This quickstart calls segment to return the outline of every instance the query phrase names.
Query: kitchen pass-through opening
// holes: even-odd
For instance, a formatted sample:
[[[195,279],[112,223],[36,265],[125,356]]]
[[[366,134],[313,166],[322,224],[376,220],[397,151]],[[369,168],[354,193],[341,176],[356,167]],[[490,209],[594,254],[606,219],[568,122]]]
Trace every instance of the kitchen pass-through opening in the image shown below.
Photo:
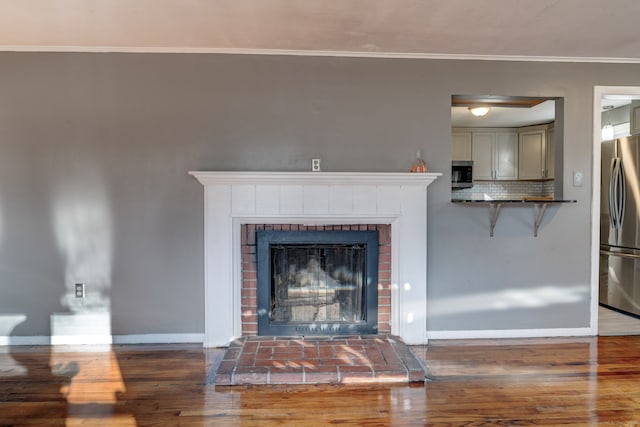
[[[378,329],[378,231],[287,231],[264,230],[257,231],[256,242],[258,295],[258,335],[271,335],[280,336],[376,334]]]

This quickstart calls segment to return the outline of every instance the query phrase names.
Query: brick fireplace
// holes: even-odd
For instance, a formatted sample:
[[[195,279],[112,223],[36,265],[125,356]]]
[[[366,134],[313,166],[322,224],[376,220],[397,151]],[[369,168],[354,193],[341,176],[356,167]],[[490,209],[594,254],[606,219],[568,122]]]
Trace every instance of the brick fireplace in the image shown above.
[[[441,174],[431,173],[254,172],[189,172],[204,186],[205,300],[205,347],[226,346],[236,337],[257,334],[254,295],[250,282],[255,276],[252,264],[250,231],[260,227],[266,228],[285,227],[332,229],[345,227],[377,229],[384,238],[379,264],[379,296],[382,309],[378,313],[379,332],[397,334],[408,344],[426,344],[427,246],[427,187]]]

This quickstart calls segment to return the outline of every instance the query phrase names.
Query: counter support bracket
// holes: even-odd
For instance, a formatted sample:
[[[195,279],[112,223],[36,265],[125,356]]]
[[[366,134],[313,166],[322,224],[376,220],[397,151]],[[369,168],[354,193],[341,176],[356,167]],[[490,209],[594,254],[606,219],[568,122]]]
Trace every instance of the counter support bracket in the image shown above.
[[[490,206],[490,237],[494,237],[494,230],[500,211],[501,208],[503,204],[499,203],[491,203]]]
[[[503,206],[532,206],[534,210],[534,237],[538,237],[538,232],[544,217],[545,212],[550,205],[557,205],[571,203],[577,203],[577,200],[555,200],[549,199],[539,200],[514,199],[494,200],[476,200],[470,199],[468,200],[452,200],[453,203],[457,203],[468,206],[488,205],[490,213],[490,237],[494,237],[494,230],[499,217],[500,212]]]
[[[547,203],[538,203],[534,205],[535,220],[534,227],[534,237],[538,237],[538,230],[544,216],[544,214],[549,204]]]

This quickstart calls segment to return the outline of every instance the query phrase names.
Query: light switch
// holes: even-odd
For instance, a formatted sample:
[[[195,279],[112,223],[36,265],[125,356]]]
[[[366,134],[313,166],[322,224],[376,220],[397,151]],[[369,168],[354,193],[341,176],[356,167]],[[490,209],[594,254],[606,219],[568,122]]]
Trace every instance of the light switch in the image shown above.
[[[584,179],[584,175],[582,172],[578,171],[575,171],[573,175],[573,186],[575,187],[579,187],[583,186]]]

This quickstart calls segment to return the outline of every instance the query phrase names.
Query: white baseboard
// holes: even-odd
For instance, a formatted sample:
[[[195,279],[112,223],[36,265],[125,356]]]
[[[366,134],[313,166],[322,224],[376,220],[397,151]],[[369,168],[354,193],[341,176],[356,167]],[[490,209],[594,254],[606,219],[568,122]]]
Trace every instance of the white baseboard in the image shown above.
[[[85,345],[108,344],[112,344],[112,337],[109,335],[56,335],[50,337],[50,345]]]
[[[17,345],[60,345],[125,344],[181,344],[192,343],[203,344],[205,335],[201,333],[189,333],[187,334],[133,334],[129,335],[69,336],[0,336],[0,346]],[[526,338],[567,337],[580,337],[597,335],[591,328],[555,328],[551,329],[525,329],[503,330],[431,331],[426,332],[428,339],[475,339]]]
[[[193,343],[203,344],[204,340],[204,334],[200,333],[200,334],[195,333],[193,334],[147,334],[125,335],[119,335],[113,336],[113,344],[154,344]]]
[[[202,344],[204,339],[204,334],[198,333],[191,334],[143,334],[121,335],[69,335],[47,336],[0,336],[0,346],[17,345],[83,345],[106,344],[152,344],[195,343]]]
[[[427,339],[483,339],[490,338],[494,339],[507,338],[536,338],[559,337],[581,337],[598,335],[590,328],[555,328],[551,329],[521,329],[499,330],[477,330],[455,331],[427,331]]]
[[[48,336],[0,336],[0,346],[17,345],[51,345],[51,338]]]

